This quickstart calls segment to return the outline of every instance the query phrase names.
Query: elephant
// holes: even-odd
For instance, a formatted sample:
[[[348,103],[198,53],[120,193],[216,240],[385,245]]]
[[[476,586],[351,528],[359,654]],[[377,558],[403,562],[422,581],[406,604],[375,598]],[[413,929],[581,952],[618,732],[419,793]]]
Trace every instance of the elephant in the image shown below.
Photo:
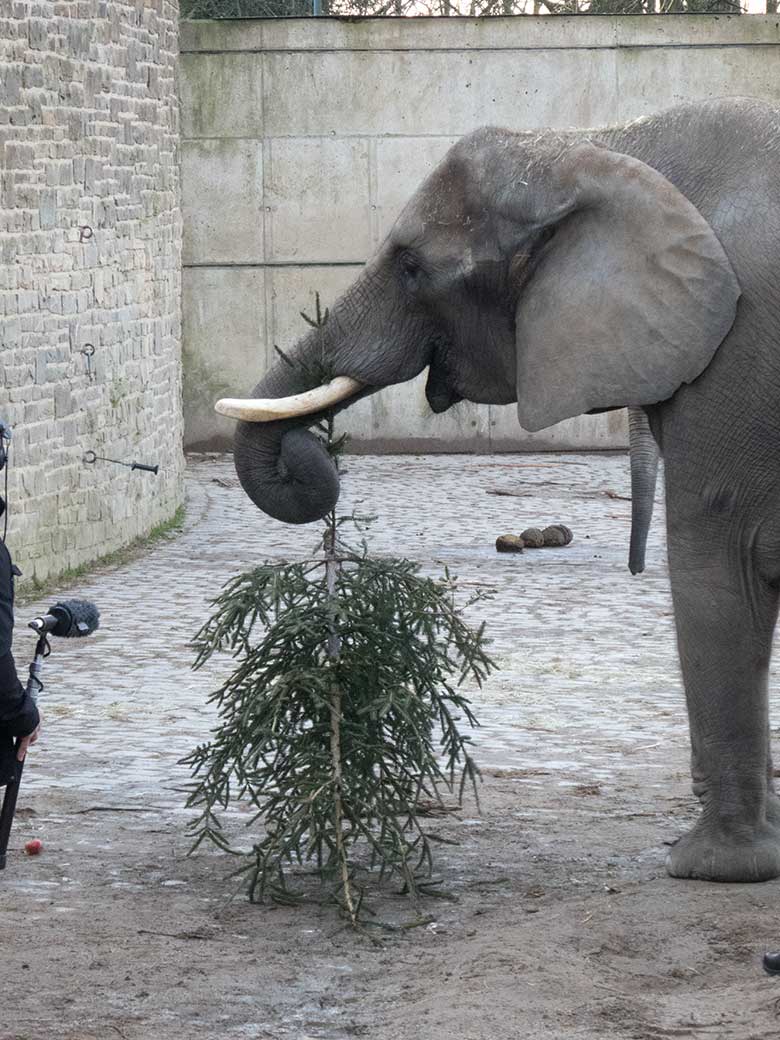
[[[601,129],[525,131],[483,126],[459,140],[415,192],[381,245],[333,308],[323,333],[308,333],[262,378],[249,399],[218,401],[218,411],[238,419],[234,445],[236,470],[244,490],[262,511],[290,523],[305,523],[326,515],[338,498],[338,477],[333,462],[310,427],[326,413],[427,370],[426,397],[434,413],[462,401],[516,405],[520,425],[533,432],[572,416],[626,407],[640,410],[663,457],[669,566],[678,648],[689,716],[693,789],[702,806],[695,825],[669,848],[666,865],[671,876],[729,882],[760,881],[780,876],[780,798],[775,791],[769,732],[768,673],[780,584],[780,178],[780,110],[750,98],[722,98],[682,104],[654,115]]]

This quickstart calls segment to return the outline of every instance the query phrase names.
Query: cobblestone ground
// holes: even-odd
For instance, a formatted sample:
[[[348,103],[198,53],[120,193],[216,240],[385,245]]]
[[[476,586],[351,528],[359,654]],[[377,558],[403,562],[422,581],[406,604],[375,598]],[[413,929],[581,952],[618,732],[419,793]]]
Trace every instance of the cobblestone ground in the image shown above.
[[[186,860],[183,755],[208,736],[214,715],[206,701],[229,661],[192,673],[188,641],[208,615],[208,601],[228,578],[262,560],[308,556],[317,540],[317,527],[291,528],[267,519],[244,497],[228,458],[197,457],[189,462],[187,519],[183,532],[127,563],[19,610],[16,652],[21,671],[34,645],[23,620],[68,594],[93,599],[102,611],[101,629],[87,641],[57,641],[45,671],[45,735],[29,759],[8,868],[0,885],[0,923],[38,937],[35,951],[15,947],[41,985],[20,1008],[9,1037],[26,1037],[23,1022],[45,1020],[44,1037],[104,1037],[103,1020],[128,1040],[145,1040],[163,1029],[169,1037],[401,1037],[420,1014],[433,1014],[425,1040],[450,1038],[456,1005],[465,1038],[681,1036],[680,1022],[704,1021],[735,975],[726,973],[693,1005],[686,981],[702,974],[662,975],[651,999],[626,937],[634,928],[653,928],[657,965],[665,965],[669,947],[663,909],[673,899],[684,923],[670,932],[689,947],[676,954],[679,960],[729,934],[753,973],[751,938],[766,915],[747,886],[686,886],[663,877],[661,841],[690,823],[687,726],[676,659],[660,505],[651,536],[646,574],[632,578],[627,569],[630,516],[628,461],[624,454],[572,455],[348,458],[341,508],[379,515],[368,537],[372,552],[411,556],[430,574],[448,567],[460,578],[464,598],[478,587],[494,595],[470,609],[475,623],[486,619],[499,669],[472,699],[482,727],[475,733],[476,755],[493,786],[493,803],[484,821],[460,819],[441,855],[459,870],[464,896],[452,917],[448,971],[428,960],[403,983],[384,962],[344,954],[335,968],[330,926],[268,913],[251,937],[239,908],[222,918],[218,957],[211,909],[225,903],[213,855]],[[565,962],[557,984],[528,983],[518,1012],[517,973],[535,959],[522,950],[546,939],[523,913],[546,909],[545,928],[557,921],[554,943],[585,943],[586,955],[603,958],[576,986]],[[570,547],[497,555],[495,536],[562,521],[575,532]],[[514,928],[501,942],[518,947],[509,957],[481,948],[487,976],[469,962],[453,979],[449,965],[501,927]],[[596,976],[611,957],[612,1019],[584,1028],[578,1006],[603,997]],[[484,890],[467,895],[475,873],[512,884],[492,919],[477,917],[469,928],[465,915],[485,913]],[[380,996],[388,985],[411,1017],[394,1032]],[[729,897],[740,910],[739,931],[728,932],[709,901]],[[616,905],[614,876],[633,879],[646,896]],[[41,835],[46,849],[37,862],[19,855],[24,839]],[[734,1030],[706,1034],[743,1039],[751,1035],[741,1018]],[[618,998],[625,978],[634,979],[633,1003]],[[262,974],[260,990],[239,979],[244,970]],[[322,1010],[325,990],[337,992],[331,1018]],[[659,1032],[634,1030],[642,1015],[658,1023]],[[71,969],[89,988],[69,996]],[[428,970],[437,976],[437,986],[423,986]],[[545,889],[558,894],[529,906]],[[600,946],[592,936],[601,913]],[[424,942],[418,956],[434,957]]]
[[[485,619],[499,669],[482,691],[472,691],[481,727],[475,736],[480,763],[490,767],[544,770],[560,784],[618,780],[640,749],[657,752],[647,760],[655,769],[668,770],[670,747],[684,748],[688,736],[676,659],[660,505],[650,541],[646,573],[632,578],[626,565],[630,515],[627,458],[621,454],[473,458],[460,456],[349,458],[340,507],[378,516],[367,537],[372,552],[415,558],[432,575],[446,566],[458,576],[464,595],[478,588],[493,595],[471,610],[474,622]],[[95,601],[103,614],[100,632],[86,642],[57,642],[46,668],[46,735],[26,783],[31,789],[77,788],[85,798],[122,799],[176,807],[185,777],[176,760],[207,736],[214,715],[206,702],[220,669],[191,673],[188,641],[208,614],[208,601],[229,577],[263,560],[292,559],[310,554],[317,541],[317,525],[289,528],[256,511],[239,487],[229,458],[198,458],[189,465],[187,523],[183,533],[128,564],[81,583],[72,592]],[[559,521],[573,528],[575,541],[568,547],[505,555],[494,551],[496,535]],[[20,666],[29,658],[34,640],[20,623],[15,646]],[[29,606],[18,621],[48,605],[43,601]]]

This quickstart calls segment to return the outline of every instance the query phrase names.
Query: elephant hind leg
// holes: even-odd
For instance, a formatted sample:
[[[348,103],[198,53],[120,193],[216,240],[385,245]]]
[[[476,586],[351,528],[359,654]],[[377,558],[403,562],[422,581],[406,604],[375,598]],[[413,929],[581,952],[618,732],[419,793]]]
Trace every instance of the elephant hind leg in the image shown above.
[[[780,876],[780,818],[769,775],[768,673],[773,632],[778,610],[777,586],[764,578],[754,550],[733,515],[717,517],[707,510],[695,521],[669,523],[669,557],[678,641],[690,721],[694,791],[702,802],[702,814],[695,827],[672,847],[666,865],[672,876],[720,881],[761,881]]]

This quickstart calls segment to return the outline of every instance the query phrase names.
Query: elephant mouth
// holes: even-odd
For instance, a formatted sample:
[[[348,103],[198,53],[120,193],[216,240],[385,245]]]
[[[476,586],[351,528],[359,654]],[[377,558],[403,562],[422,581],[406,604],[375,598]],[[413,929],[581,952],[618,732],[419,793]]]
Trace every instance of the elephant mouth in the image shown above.
[[[364,384],[348,376],[337,376],[328,382],[310,390],[282,398],[233,399],[229,398],[221,399],[215,404],[215,411],[222,415],[246,422],[259,423],[298,418],[319,413],[348,402],[367,389]]]
[[[465,398],[453,388],[452,380],[446,365],[435,357],[433,357],[430,364],[425,389],[426,398],[432,411],[437,414],[442,413]]]
[[[465,398],[455,388],[455,381],[448,362],[448,358],[452,349],[452,343],[448,336],[439,335],[430,345],[430,356],[428,364],[428,373],[425,390],[426,398],[431,409],[436,414],[440,414]]]

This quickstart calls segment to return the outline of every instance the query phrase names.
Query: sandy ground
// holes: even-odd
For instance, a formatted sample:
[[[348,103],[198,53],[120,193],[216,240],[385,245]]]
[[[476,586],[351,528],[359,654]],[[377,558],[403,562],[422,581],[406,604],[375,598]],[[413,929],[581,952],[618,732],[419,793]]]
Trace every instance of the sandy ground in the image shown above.
[[[702,1037],[747,1040],[780,1034],[780,982],[761,973],[761,953],[780,946],[779,882],[749,887],[669,880],[662,869],[666,846],[696,818],[687,775],[687,729],[677,669],[660,517],[652,536],[646,575],[632,579],[626,568],[629,501],[626,456],[540,456],[350,459],[342,505],[382,514],[369,539],[374,550],[414,557],[432,574],[450,565],[465,587],[494,590],[493,599],[474,608],[474,620],[486,618],[500,670],[473,700],[482,725],[475,738],[484,774],[481,815],[472,803],[456,814],[429,820],[447,899],[426,899],[418,910],[391,891],[372,899],[379,920],[399,926],[424,918],[420,927],[377,931],[378,943],[344,930],[331,908],[250,906],[225,878],[235,861],[208,848],[189,858],[180,757],[207,736],[213,719],[205,700],[227,663],[192,675],[187,641],[208,613],[207,600],[229,576],[259,560],[304,556],[316,539],[316,530],[286,528],[258,514],[239,491],[228,459],[201,459],[191,462],[185,532],[119,568],[103,571],[61,594],[94,598],[103,612],[103,628],[87,642],[59,642],[46,669],[46,734],[28,764],[6,872],[0,876],[0,925],[6,985],[0,1039],[130,1040],[230,1038],[490,1040]],[[574,528],[575,541],[566,549],[499,557],[492,548],[496,535],[558,520]],[[20,623],[16,649],[21,665],[33,641]],[[21,850],[31,836],[45,842],[42,855],[28,859]],[[20,622],[48,603],[21,609]],[[236,810],[228,824],[239,829],[243,815]]]

